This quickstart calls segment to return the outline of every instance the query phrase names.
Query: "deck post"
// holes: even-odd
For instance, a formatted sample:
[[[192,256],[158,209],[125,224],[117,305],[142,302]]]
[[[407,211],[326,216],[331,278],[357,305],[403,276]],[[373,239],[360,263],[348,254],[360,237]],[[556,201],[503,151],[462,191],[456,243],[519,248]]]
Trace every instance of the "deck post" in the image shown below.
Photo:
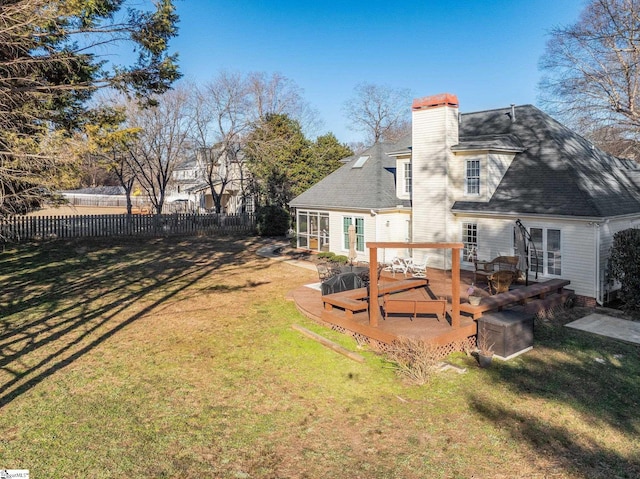
[[[452,262],[452,299],[451,297],[452,308],[451,325],[454,330],[460,327],[460,249],[456,248],[451,248]]]
[[[369,323],[373,328],[378,326],[379,307],[378,300],[378,278],[377,269],[378,265],[377,256],[377,247],[373,246],[374,247],[369,246],[370,256],[369,264],[370,268],[369,277],[369,305],[368,309],[369,315]]]

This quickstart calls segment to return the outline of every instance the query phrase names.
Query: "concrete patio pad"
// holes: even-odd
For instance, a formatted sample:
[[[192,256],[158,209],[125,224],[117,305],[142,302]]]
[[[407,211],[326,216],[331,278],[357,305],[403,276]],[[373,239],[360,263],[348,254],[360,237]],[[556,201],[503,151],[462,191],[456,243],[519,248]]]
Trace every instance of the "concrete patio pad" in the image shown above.
[[[631,343],[640,344],[640,322],[636,322],[617,318],[598,313],[593,313],[585,317],[567,324],[566,326],[572,328],[612,338]]]

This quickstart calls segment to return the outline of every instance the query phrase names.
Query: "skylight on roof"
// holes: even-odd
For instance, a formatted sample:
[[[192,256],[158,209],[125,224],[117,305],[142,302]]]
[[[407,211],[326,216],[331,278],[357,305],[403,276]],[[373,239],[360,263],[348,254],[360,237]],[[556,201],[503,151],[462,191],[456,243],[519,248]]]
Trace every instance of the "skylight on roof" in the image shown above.
[[[369,158],[369,156],[362,156],[358,158],[358,159],[354,164],[352,167],[353,168],[362,168],[362,167]]]

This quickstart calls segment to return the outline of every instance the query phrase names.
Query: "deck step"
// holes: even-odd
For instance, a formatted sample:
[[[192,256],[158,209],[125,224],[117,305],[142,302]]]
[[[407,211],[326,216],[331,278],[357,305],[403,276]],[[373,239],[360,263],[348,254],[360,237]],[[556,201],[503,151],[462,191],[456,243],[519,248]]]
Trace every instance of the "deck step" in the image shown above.
[[[525,304],[524,309],[527,313],[536,314],[559,306],[563,306],[575,296],[575,292],[573,290],[564,288],[562,292],[550,294],[544,298],[540,299],[532,299]]]

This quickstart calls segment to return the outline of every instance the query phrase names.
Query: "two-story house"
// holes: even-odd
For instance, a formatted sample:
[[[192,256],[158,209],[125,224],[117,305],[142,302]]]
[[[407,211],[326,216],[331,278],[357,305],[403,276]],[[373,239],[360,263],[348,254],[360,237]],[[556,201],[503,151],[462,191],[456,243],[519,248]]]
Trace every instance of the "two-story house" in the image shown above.
[[[216,150],[199,149],[189,158],[177,166],[172,173],[171,189],[167,199],[168,205],[175,205],[174,209],[185,209],[189,211],[210,212],[216,212],[215,203],[207,177],[211,169],[215,193],[220,196],[221,213],[227,214],[250,213],[254,211],[254,206],[253,196],[247,193],[247,179],[248,173],[245,165],[240,161],[219,155],[214,156],[215,160],[211,165],[209,156]]]
[[[412,107],[412,134],[393,144],[379,143],[359,155],[345,159],[345,165],[294,199],[290,205],[296,210],[298,247],[344,254],[348,251],[348,226],[353,223],[356,228],[358,259],[368,260],[368,241],[463,242],[465,246],[461,260],[464,268],[472,269],[471,252],[475,251],[479,259],[487,260],[499,255],[518,255],[517,220],[526,228],[537,256],[530,259],[530,277],[568,279],[579,298],[586,303],[604,303],[613,285],[607,275],[607,260],[613,236],[617,231],[640,226],[640,164],[608,155],[534,106],[528,105],[461,114],[456,95],[443,94],[414,100]],[[380,260],[385,261],[395,256],[428,256],[428,267],[447,269],[451,266],[444,251],[412,251],[408,250],[383,250]]]

